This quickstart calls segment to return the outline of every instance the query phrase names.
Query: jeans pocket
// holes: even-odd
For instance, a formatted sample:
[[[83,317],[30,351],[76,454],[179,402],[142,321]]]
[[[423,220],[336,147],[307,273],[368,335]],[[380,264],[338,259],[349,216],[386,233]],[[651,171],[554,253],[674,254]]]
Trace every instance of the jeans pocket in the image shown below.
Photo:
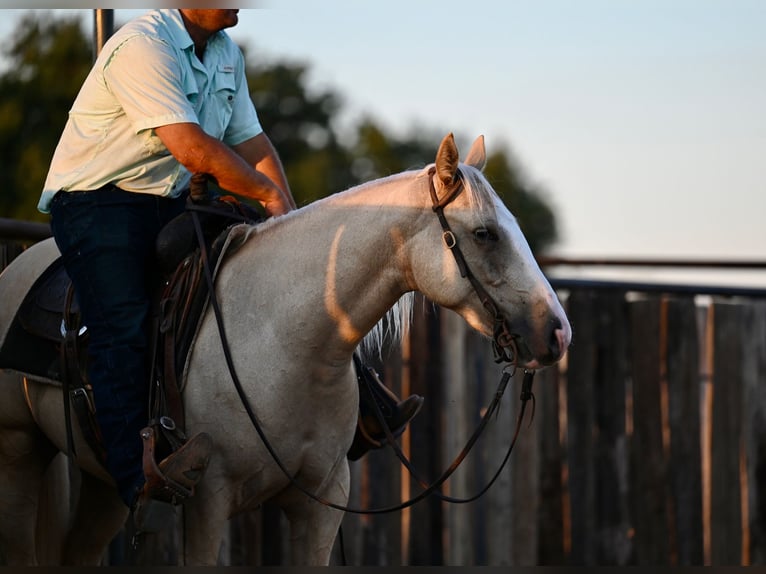
[[[55,201],[51,206],[51,228],[56,242],[61,252],[65,256],[74,249],[78,249],[83,240],[94,225],[96,214],[94,207],[94,197],[89,196],[90,192],[79,192],[71,193],[62,191],[63,196]]]

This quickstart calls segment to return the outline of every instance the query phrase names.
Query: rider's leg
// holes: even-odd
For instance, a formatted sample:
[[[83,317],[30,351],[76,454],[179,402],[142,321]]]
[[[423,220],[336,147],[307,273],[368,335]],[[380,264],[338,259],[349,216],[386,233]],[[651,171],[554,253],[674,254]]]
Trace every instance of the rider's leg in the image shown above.
[[[385,431],[379,421],[378,410],[382,416],[385,423],[395,437],[400,435],[405,430],[406,426],[418,413],[424,401],[423,397],[416,395],[412,395],[402,401],[389,389],[383,384],[375,370],[363,364],[356,354],[354,358],[359,386],[359,418],[356,433],[351,447],[347,455],[350,460],[356,460],[365,454],[368,450],[382,447],[387,442]]]
[[[52,206],[52,230],[67,270],[74,284],[83,321],[90,333],[88,347],[90,359],[88,376],[93,387],[96,414],[107,456],[106,466],[116,481],[121,498],[129,507],[144,481],[141,461],[143,448],[139,433],[147,421],[148,386],[147,367],[147,318],[150,310],[149,287],[156,235],[164,223],[183,208],[183,200],[170,200],[150,195],[125,192],[113,187],[88,192],[58,192]]]

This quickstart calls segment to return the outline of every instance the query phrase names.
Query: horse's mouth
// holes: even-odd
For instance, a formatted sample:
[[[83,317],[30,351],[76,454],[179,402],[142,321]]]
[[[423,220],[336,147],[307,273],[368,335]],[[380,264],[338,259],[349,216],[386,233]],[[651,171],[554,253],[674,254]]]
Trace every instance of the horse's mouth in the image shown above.
[[[520,337],[514,338],[516,356],[514,361],[516,366],[521,368],[533,370],[541,367],[540,363],[534,356],[524,339]]]
[[[518,338],[515,340],[516,352],[517,354],[515,363],[517,367],[523,368],[529,370],[534,370],[541,369],[556,363],[558,359],[552,355],[547,355],[543,357],[539,357],[534,354],[523,338]]]

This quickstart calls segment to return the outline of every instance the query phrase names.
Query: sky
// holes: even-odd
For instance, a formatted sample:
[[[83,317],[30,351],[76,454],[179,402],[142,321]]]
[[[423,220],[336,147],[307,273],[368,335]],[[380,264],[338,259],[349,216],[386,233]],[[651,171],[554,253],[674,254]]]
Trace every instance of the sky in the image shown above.
[[[254,56],[305,62],[310,66],[310,87],[331,89],[343,96],[345,122],[367,113],[396,134],[418,128],[440,137],[453,131],[464,152],[476,136],[483,133],[488,151],[506,148],[553,207],[560,226],[560,240],[550,252],[564,256],[696,258],[766,260],[766,10],[764,0],[493,0],[391,0],[376,3],[353,0],[269,0],[240,10],[240,23],[228,33]],[[3,10],[0,31],[6,36],[24,10]],[[115,9],[115,21],[122,22],[145,10]],[[78,10],[90,27],[93,10]]]

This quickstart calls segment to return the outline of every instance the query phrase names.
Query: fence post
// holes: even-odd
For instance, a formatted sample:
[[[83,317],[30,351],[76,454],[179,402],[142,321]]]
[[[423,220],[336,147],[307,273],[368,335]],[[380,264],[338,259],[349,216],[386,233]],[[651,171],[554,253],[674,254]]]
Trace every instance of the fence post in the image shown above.
[[[569,300],[569,319],[573,329],[573,345],[570,350],[568,369],[567,400],[567,457],[570,529],[570,547],[569,562],[573,565],[596,565],[595,480],[594,454],[595,448],[593,432],[595,425],[594,388],[595,368],[594,291],[578,291],[571,292]]]
[[[561,433],[559,413],[561,386],[566,384],[559,366],[556,365],[537,373],[536,390],[537,411],[535,424],[539,425],[540,465],[540,506],[538,518],[538,534],[537,561],[539,565],[562,566],[566,564],[564,549],[564,498],[562,470],[565,463],[565,452],[561,442]]]
[[[663,335],[660,328],[660,296],[653,295],[643,300],[629,303],[630,317],[633,433],[630,449],[630,464],[632,513],[635,532],[634,542],[637,564],[642,565],[660,565],[669,563],[668,490],[662,438],[661,381],[660,367],[662,359],[660,352],[660,339]]]
[[[713,373],[713,393],[711,459],[711,560],[713,566],[740,565],[742,554],[742,519],[740,499],[740,466],[742,427],[742,332],[743,310],[739,304],[717,301],[713,305],[714,340]]]
[[[595,469],[598,479],[595,501],[597,544],[596,562],[601,565],[627,565],[631,559],[633,548],[629,533],[630,528],[627,471],[628,450],[626,431],[626,391],[628,384],[628,315],[625,293],[621,291],[607,291],[599,293],[594,302],[595,339],[596,343],[594,392],[595,416]]]
[[[747,505],[749,538],[749,545],[744,549],[747,553],[745,564],[766,565],[766,304],[762,301],[751,301],[749,305],[743,339],[743,380],[745,409],[744,414],[744,442],[746,462]]]
[[[511,549],[511,564],[515,566],[536,566],[538,558],[538,531],[540,486],[539,481],[540,454],[537,447],[538,441],[539,424],[536,420],[530,427],[531,404],[528,404],[521,431],[510,460],[511,484],[511,503],[512,527],[510,543]],[[520,392],[524,371],[519,369],[513,378],[513,386],[509,388],[511,394],[512,416],[514,422],[508,425],[511,429],[515,424],[515,419],[520,409]],[[539,385],[541,381],[537,381],[537,388],[532,390],[538,395],[543,392],[549,392],[553,389],[542,389]]]
[[[517,457],[512,456],[494,484],[481,498],[471,504],[475,527],[473,535],[475,559],[476,566],[508,566],[514,564],[512,559],[514,523],[524,519],[519,517],[512,506],[512,469]],[[473,495],[489,481],[501,463],[506,452],[512,431],[514,403],[514,385],[510,382],[500,407],[495,413],[474,448],[475,453],[464,462],[478,461],[471,471],[475,476],[470,494]],[[477,397],[470,432],[476,427],[487,406],[494,396],[503,369],[494,362],[491,346],[486,338],[472,332],[469,338],[469,350],[473,369],[469,373],[468,384],[475,390]],[[526,480],[535,481],[534,476]]]
[[[444,438],[445,450],[442,464],[445,469],[461,449],[465,437],[469,435],[468,412],[469,408],[466,375],[466,354],[465,349],[467,325],[463,319],[452,311],[442,308],[441,315],[444,356],[443,382],[444,386],[444,415],[446,422],[444,426]],[[463,505],[448,504],[446,510],[446,528],[445,537],[448,541],[446,548],[446,565],[451,566],[471,565],[473,560],[470,509]],[[459,498],[468,495],[468,479],[465,466],[461,467],[450,478],[443,492]]]
[[[442,381],[441,341],[439,317],[432,304],[421,295],[417,295],[415,300],[414,317],[410,330],[411,346],[410,372],[412,393],[420,394],[425,400],[422,412],[410,423],[412,461],[417,469],[422,469],[421,475],[429,482],[437,478],[444,469],[442,462],[442,398],[445,391]],[[409,565],[437,566],[444,564],[443,539],[442,535],[444,510],[440,500],[434,496],[430,496],[412,507],[410,522]],[[423,489],[412,479],[410,488],[413,494]]]
[[[697,313],[693,297],[671,299],[667,301],[667,377],[670,433],[670,448],[669,469],[674,507],[676,551],[678,565],[703,565],[702,499],[701,430],[700,412],[701,390],[699,366],[699,349],[697,329]]]

